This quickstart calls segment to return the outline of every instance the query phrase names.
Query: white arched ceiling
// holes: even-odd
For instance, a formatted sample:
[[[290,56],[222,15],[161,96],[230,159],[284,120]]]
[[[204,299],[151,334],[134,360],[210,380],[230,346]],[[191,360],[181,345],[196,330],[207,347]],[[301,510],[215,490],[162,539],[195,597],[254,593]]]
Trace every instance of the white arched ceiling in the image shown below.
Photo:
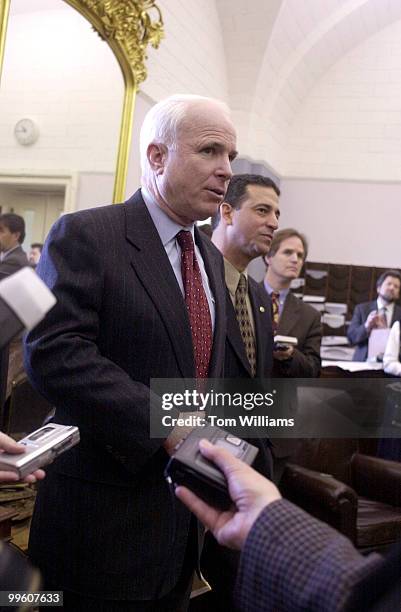
[[[252,0],[245,9],[244,3],[225,0],[216,0],[223,32],[227,65],[230,99],[239,133],[240,153],[255,160],[265,161],[280,174],[285,174],[287,153],[286,149],[294,120],[306,98],[322,76],[351,50],[390,24],[401,18],[401,0],[288,0],[274,1]]]
[[[253,0],[247,3],[242,0],[216,0],[223,36],[225,52],[230,106],[234,113],[237,126],[242,129],[248,124],[263,61],[266,51],[266,44],[270,40],[283,0]]]
[[[289,130],[289,137],[285,148],[286,152],[284,171],[285,176],[300,177],[392,181],[401,181],[401,82],[400,78],[401,56],[401,19],[367,39],[332,66],[318,82],[300,107]]]

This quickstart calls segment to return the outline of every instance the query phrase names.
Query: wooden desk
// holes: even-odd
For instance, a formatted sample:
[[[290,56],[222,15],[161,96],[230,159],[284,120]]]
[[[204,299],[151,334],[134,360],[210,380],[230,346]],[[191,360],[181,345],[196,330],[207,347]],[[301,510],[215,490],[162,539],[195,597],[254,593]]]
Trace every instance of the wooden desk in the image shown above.
[[[367,362],[335,361],[323,360],[322,365],[321,376],[324,378],[382,378],[390,376],[383,371],[383,364],[378,362]]]
[[[18,513],[15,509],[7,508],[0,507],[0,540],[6,539],[10,539],[11,535],[12,519]]]

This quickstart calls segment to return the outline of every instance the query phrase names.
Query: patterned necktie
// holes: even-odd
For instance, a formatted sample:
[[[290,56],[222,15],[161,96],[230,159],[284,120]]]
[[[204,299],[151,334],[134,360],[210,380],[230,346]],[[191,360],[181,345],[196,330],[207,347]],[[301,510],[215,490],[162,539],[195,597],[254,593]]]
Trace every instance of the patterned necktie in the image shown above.
[[[276,333],[278,327],[279,319],[279,293],[273,291],[270,295],[272,304],[272,322],[273,332]]]
[[[379,309],[380,321],[378,327],[381,328],[386,328],[388,327],[387,314],[387,307],[383,307]]]
[[[190,322],[195,360],[196,378],[208,378],[209,364],[213,340],[212,335],[212,325],[209,307],[202,281],[200,269],[194,251],[194,244],[191,232],[182,230],[175,236],[181,249],[181,268],[186,304]]]
[[[256,372],[256,350],[255,339],[246,302],[247,290],[247,280],[244,274],[241,274],[235,294],[235,311],[247,357],[251,367],[252,376],[255,376]]]

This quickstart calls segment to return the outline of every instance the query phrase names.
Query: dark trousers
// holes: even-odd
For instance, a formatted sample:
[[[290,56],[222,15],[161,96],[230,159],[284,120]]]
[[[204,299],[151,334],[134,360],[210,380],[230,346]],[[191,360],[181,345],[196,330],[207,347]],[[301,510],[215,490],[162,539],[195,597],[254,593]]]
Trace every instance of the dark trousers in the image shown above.
[[[206,535],[201,560],[201,566],[203,574],[212,587],[212,591],[199,598],[199,602],[198,609],[207,612],[211,610],[228,610],[231,612],[237,609],[234,600],[234,592],[237,574],[240,558],[240,552],[232,550],[218,544],[212,534],[209,531]]]
[[[65,590],[63,592],[63,607],[39,607],[43,612],[47,612],[51,610],[55,612],[186,612],[188,609],[193,577],[198,557],[198,536],[197,521],[192,517],[187,546],[180,576],[177,583],[171,591],[161,598],[156,600],[137,601],[119,600],[104,600]],[[42,590],[59,590],[59,587],[45,585]]]
[[[103,600],[88,597],[65,590],[63,598],[64,604],[62,608],[50,608],[61,612],[145,612],[186,612],[188,608],[192,582],[192,577],[187,576],[188,572],[183,567],[183,572],[178,582],[170,592],[159,600],[139,601],[121,601]],[[45,612],[49,608],[39,608]]]

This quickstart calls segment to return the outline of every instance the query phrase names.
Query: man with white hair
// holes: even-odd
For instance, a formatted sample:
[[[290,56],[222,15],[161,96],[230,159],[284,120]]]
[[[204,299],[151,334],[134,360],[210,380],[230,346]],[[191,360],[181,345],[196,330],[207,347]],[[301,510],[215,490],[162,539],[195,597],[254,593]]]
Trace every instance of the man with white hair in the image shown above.
[[[165,440],[149,438],[150,406],[159,402],[149,391],[150,378],[201,378],[222,376],[225,339],[225,291],[222,259],[216,248],[193,225],[213,215],[221,204],[232,173],[230,163],[235,156],[235,132],[226,105],[208,98],[181,95],[165,99],[150,110],[141,130],[142,187],[124,204],[86,210],[62,217],[50,231],[37,270],[59,300],[47,318],[27,338],[26,365],[33,384],[56,406],[55,421],[80,426],[81,443],[49,469],[45,484],[40,488],[31,529],[30,557],[43,572],[45,589],[64,590],[64,610],[125,610],[186,610],[197,549],[197,531],[188,511],[181,505],[174,507],[163,474],[170,452],[185,433],[176,427]]]

